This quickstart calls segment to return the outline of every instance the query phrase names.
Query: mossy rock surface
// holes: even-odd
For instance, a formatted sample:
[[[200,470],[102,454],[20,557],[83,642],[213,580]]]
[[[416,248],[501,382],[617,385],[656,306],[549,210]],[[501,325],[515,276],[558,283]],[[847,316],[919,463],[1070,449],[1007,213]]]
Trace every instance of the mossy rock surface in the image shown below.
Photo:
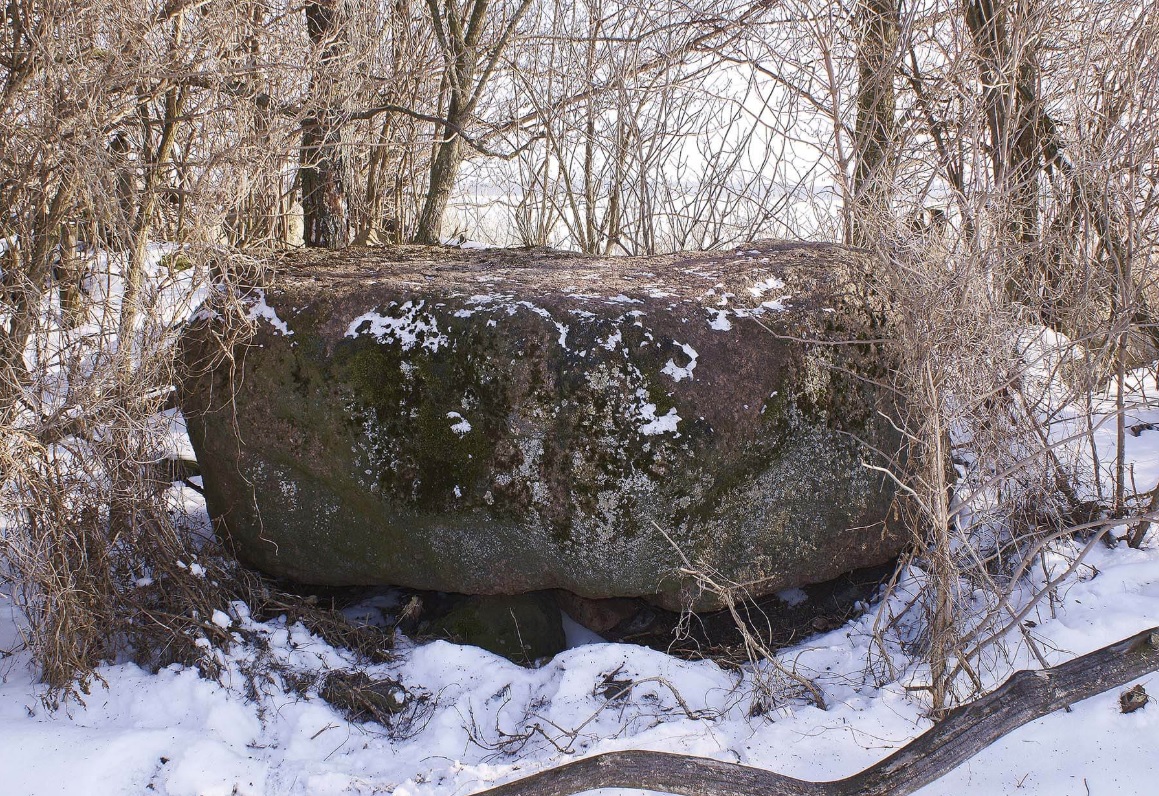
[[[762,242],[733,251],[623,259],[586,257],[550,251],[470,251],[409,247],[299,253],[278,262],[273,281],[253,297],[256,334],[226,365],[203,366],[216,351],[217,320],[205,319],[187,333],[183,350],[192,374],[182,386],[182,400],[211,515],[245,560],[270,573],[317,585],[385,584],[472,594],[512,594],[559,588],[590,598],[644,596],[673,609],[697,592],[682,568],[686,559],[760,595],[822,580],[896,556],[904,541],[899,529],[885,522],[893,496],[889,483],[862,463],[898,446],[897,436],[877,410],[889,412],[888,396],[871,384],[886,373],[875,339],[881,337],[881,312],[864,294],[865,254],[831,245]]]
[[[544,658],[549,658],[566,649],[566,638],[559,609],[549,592],[517,595],[472,596],[465,599],[444,616],[436,620],[429,632],[440,638],[480,647],[520,664],[529,664]]]

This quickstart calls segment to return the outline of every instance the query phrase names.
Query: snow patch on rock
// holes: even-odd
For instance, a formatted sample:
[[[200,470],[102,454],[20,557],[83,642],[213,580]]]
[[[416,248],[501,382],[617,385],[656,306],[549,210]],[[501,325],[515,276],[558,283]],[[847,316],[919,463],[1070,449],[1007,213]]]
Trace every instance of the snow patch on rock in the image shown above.
[[[728,331],[732,329],[732,324],[728,317],[729,313],[725,310],[710,310],[710,314],[714,316],[709,323],[710,328],[717,331]]]
[[[761,310],[768,311],[783,312],[791,307],[785,303],[792,296],[786,295],[774,300],[766,301],[761,303],[760,308]]]
[[[354,338],[367,333],[381,341],[389,339],[399,343],[404,351],[408,351],[418,345],[432,352],[436,352],[443,346],[449,344],[448,338],[440,332],[436,319],[428,313],[423,313],[422,309],[425,305],[425,299],[417,302],[409,301],[400,306],[395,302],[391,302],[389,307],[397,307],[402,314],[398,317],[380,314],[376,309],[360,315],[351,322],[346,330],[345,337]]]
[[[668,433],[672,433],[679,437],[678,424],[682,419],[675,408],[670,408],[664,416],[657,416],[657,407],[654,403],[646,402],[647,393],[643,389],[638,389],[636,395],[640,402],[636,408],[637,417],[644,423],[636,429],[644,436],[653,436]]]
[[[472,425],[458,412],[452,411],[447,413],[447,418],[456,421],[451,427],[451,431],[455,433],[461,438],[472,430]]]
[[[773,276],[759,282],[748,288],[749,293],[758,298],[771,290],[777,290],[783,288],[786,284],[780,279]]]
[[[254,321],[260,318],[265,320],[276,330],[285,336],[291,336],[295,333],[288,328],[287,324],[279,317],[274,309],[267,304],[265,292],[260,289],[255,291],[258,300],[251,306],[247,316],[249,320]]]
[[[669,359],[661,372],[670,377],[675,381],[679,382],[686,378],[690,380],[693,378],[693,372],[697,364],[698,354],[690,345],[681,343],[676,343],[690,359],[687,365],[682,367],[675,364],[674,359]]]

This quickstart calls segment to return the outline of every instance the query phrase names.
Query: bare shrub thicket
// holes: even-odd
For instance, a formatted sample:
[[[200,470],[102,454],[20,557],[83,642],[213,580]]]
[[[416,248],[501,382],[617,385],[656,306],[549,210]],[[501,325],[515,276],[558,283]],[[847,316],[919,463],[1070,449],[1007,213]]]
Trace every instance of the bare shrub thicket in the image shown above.
[[[767,99],[757,120],[786,151],[797,178],[783,215],[803,233],[871,248],[880,262],[872,287],[892,309],[889,345],[893,366],[889,387],[901,395],[903,450],[870,464],[898,485],[902,520],[914,532],[913,569],[890,585],[877,631],[884,651],[894,641],[929,664],[919,688],[929,692],[933,716],[988,687],[1015,655],[1047,660],[1030,620],[1053,608],[1060,586],[1083,572],[1082,559],[1096,543],[1121,539],[1138,547],[1154,518],[1159,487],[1134,482],[1124,445],[1141,366],[1156,360],[1156,255],[1159,244],[1159,70],[1156,9],[1129,3],[1072,4],[1042,0],[970,0],[957,5],[870,0],[833,4],[789,0],[717,54],[758,74]],[[890,669],[889,655],[874,662]]]
[[[856,83],[821,82],[835,99],[833,116],[856,124],[834,129],[833,168],[846,198],[846,237],[877,250],[883,264],[877,286],[894,306],[894,386],[906,397],[906,448],[888,469],[906,497],[921,576],[907,609],[881,619],[883,635],[894,634],[927,659],[934,715],[991,684],[987,671],[1021,650],[1045,661],[1028,619],[1051,604],[1061,583],[1081,571],[1081,559],[1098,541],[1120,537],[1139,545],[1154,484],[1134,484],[1124,461],[1130,372],[1155,359],[1156,175],[1159,171],[1159,67],[1153,46],[1159,21],[1154,8],[1127,3],[1081,4],[971,0],[950,11],[934,3],[901,4],[874,0],[851,8],[851,37],[818,39],[818,51],[839,52],[861,68]],[[1118,461],[1111,469],[1100,467],[1096,447],[1113,429]],[[883,106],[865,104],[865,92],[891,95]]]
[[[243,336],[249,322],[236,297],[257,276],[239,249],[437,240],[446,234],[615,255],[713,247],[767,235],[839,239],[876,250],[881,264],[874,286],[893,307],[893,388],[903,395],[905,451],[879,467],[899,484],[915,539],[916,588],[906,610],[882,617],[881,633],[926,656],[934,714],[981,687],[1013,630],[1033,655],[1043,654],[1023,620],[1078,568],[1083,550],[1112,533],[1140,545],[1159,493],[1134,482],[1124,454],[1131,373],[1155,358],[1156,248],[1159,235],[1159,12],[1150,4],[1024,0],[781,2],[474,0],[397,0],[382,4],[311,0],[297,6],[241,1],[22,0],[0,11],[0,537],[7,578],[29,620],[27,638],[50,686],[65,690],[113,656],[212,662],[201,639],[229,641],[210,618],[243,583],[175,523],[160,466],[166,433],[158,419],[174,384],[174,346],[189,304],[205,295]],[[1094,447],[1111,432],[1119,459],[1104,471]]]
[[[234,596],[245,594],[249,580],[215,552],[213,544],[179,528],[180,512],[169,498],[168,429],[161,411],[173,398],[175,341],[192,303],[207,295],[216,311],[245,320],[235,302],[237,284],[251,278],[243,259],[218,246],[239,205],[272,199],[284,164],[270,141],[285,140],[289,127],[263,123],[260,98],[272,83],[292,84],[271,54],[253,44],[285,36],[281,21],[245,2],[198,5],[195,11],[162,4],[49,2],[7,5],[4,14],[0,131],[3,324],[0,330],[0,551],[7,581],[26,617],[26,641],[50,690],[48,700],[88,687],[96,663],[128,656],[154,666],[178,660],[214,671],[213,647],[228,645],[231,635],[212,618]]]
[[[582,50],[535,25],[564,14],[550,3],[432,0],[376,4],[315,0],[293,7],[242,0],[197,3],[33,0],[6,4],[0,15],[0,507],[4,578],[26,616],[26,640],[54,697],[86,689],[100,661],[128,656],[155,665],[174,659],[214,667],[213,649],[232,638],[213,616],[252,584],[206,541],[181,530],[169,490],[165,407],[171,403],[177,339],[193,304],[204,297],[242,338],[252,323],[238,298],[259,275],[239,251],[297,245],[330,246],[438,238],[443,207],[465,157],[517,156],[524,146],[541,140],[542,110],[513,89],[541,71],[571,72],[570,65],[551,61],[554,46],[576,58]],[[642,64],[585,72],[587,83],[569,86],[555,108],[600,101],[622,87],[616,69],[661,86],[668,69],[743,29],[736,20],[677,4],[636,16],[657,43]],[[632,147],[656,146],[636,136]]]
[[[655,4],[645,9],[630,0],[588,0],[575,4],[542,4],[529,17],[528,41],[544,41],[541,52],[523,50],[500,95],[511,106],[520,126],[501,125],[494,134],[508,142],[514,156],[504,161],[484,160],[470,164],[454,210],[464,231],[500,244],[551,245],[592,253],[627,255],[711,248],[764,236],[801,234],[787,219],[795,203],[794,190],[802,181],[784,135],[793,122],[770,113],[770,88],[755,83],[752,63],[742,57],[745,41],[758,32],[777,3],[729,4],[694,2]],[[479,186],[490,195],[472,194],[471,186]]]

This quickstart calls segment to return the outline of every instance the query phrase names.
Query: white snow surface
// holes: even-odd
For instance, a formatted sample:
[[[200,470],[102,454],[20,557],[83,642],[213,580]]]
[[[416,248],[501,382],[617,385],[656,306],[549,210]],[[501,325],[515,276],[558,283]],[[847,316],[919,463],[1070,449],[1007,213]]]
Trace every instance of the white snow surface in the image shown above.
[[[783,296],[777,299],[763,302],[760,304],[760,309],[777,312],[782,312],[787,310],[790,306],[785,303],[792,296]]]
[[[469,421],[464,418],[459,412],[451,411],[446,414],[448,419],[455,421],[449,428],[461,438],[472,430],[472,426]]]
[[[709,310],[710,314],[715,314],[709,325],[713,330],[722,331],[728,331],[732,329],[732,324],[728,319],[728,313],[724,310]]]
[[[645,422],[638,430],[642,435],[651,436],[666,433],[676,433],[678,429],[678,424],[682,418],[677,413],[676,408],[670,408],[664,416],[656,416],[656,404],[648,403],[641,406],[641,417]]]
[[[385,315],[376,310],[369,311],[355,318],[348,326],[345,337],[357,337],[362,334],[368,334],[379,340],[391,339],[399,343],[403,350],[408,351],[417,345],[436,353],[441,346],[448,344],[448,338],[440,332],[437,321],[433,315],[422,311],[426,300],[408,301],[399,306],[396,302],[391,302],[388,309],[397,308],[399,315],[390,314]]]
[[[758,298],[762,296],[767,292],[771,290],[776,290],[784,287],[785,283],[780,279],[775,277],[770,277],[759,282],[748,288],[749,293]]]
[[[696,366],[699,355],[689,344],[677,343],[687,357],[689,357],[689,362],[684,366],[678,366],[673,359],[669,359],[661,372],[671,377],[674,381],[679,382],[686,378],[690,380],[693,379],[693,372]]]
[[[315,695],[299,697],[270,682],[256,703],[245,698],[239,658],[231,659],[224,685],[206,681],[191,670],[173,666],[152,675],[129,663],[101,667],[108,688],[96,686],[84,705],[49,713],[40,707],[25,653],[19,650],[11,604],[0,602],[0,647],[8,651],[0,697],[0,794],[55,794],[205,796],[384,794],[466,794],[581,755],[635,748],[698,754],[815,780],[847,776],[881,759],[929,727],[920,703],[897,682],[878,688],[862,677],[873,613],[787,652],[784,657],[817,677],[831,706],[825,711],[798,703],[752,719],[753,680],[707,661],[687,662],[631,644],[590,643],[572,648],[539,668],[524,669],[483,651],[439,641],[415,648],[403,640],[397,661],[371,668],[374,675],[395,677],[430,701],[407,735],[373,724],[353,725]],[[1154,704],[1127,716],[1119,713],[1116,689],[1018,729],[921,792],[921,796],[989,796],[996,794],[1149,794],[1159,772],[1159,712]],[[1090,561],[1100,574],[1069,588],[1052,621],[1047,613],[1037,631],[1053,664],[1159,623],[1159,550],[1097,549]],[[352,665],[348,657],[297,626],[279,620],[257,625],[236,605],[230,608],[233,624],[261,634],[279,659],[304,672]],[[598,687],[611,674],[638,682],[627,699],[606,703]],[[560,752],[540,734],[503,745],[537,725],[566,751]],[[676,691],[693,713],[680,708]]]
[[[646,391],[641,388],[636,391],[637,404],[635,408],[637,419],[644,422],[637,430],[641,435],[652,436],[665,433],[672,433],[678,435],[678,424],[682,419],[675,408],[670,408],[663,416],[658,416],[656,404],[646,401],[647,395]]]
[[[265,290],[257,289],[255,293],[256,299],[249,309],[248,316],[251,321],[260,318],[265,320],[283,335],[290,336],[295,334],[277,314],[276,310],[267,304]]]

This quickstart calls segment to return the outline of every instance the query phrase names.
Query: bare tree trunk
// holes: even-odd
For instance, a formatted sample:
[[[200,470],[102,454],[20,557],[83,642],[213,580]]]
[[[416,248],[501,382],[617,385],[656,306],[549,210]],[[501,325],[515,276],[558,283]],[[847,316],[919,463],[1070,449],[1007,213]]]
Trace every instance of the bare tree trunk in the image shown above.
[[[517,25],[530,6],[532,0],[522,0],[513,12],[498,39],[487,51],[480,64],[480,41],[488,22],[492,0],[474,0],[460,9],[454,1],[446,0],[441,8],[439,0],[428,0],[428,7],[444,59],[444,81],[449,93],[445,121],[441,126],[443,138],[436,144],[430,171],[428,190],[414,236],[415,243],[431,245],[439,244],[442,220],[463,158],[463,130],[472,117],[487,85],[512,38]]]
[[[322,48],[320,74],[315,75],[311,86],[316,106],[313,114],[302,122],[301,164],[299,172],[304,221],[304,241],[306,246],[333,249],[345,247],[349,242],[345,164],[342,149],[343,111],[334,104],[335,83],[339,77],[336,69],[345,49],[345,33],[342,27],[349,22],[344,0],[311,0],[304,8],[309,38],[314,45]]]
[[[24,356],[35,327],[35,318],[44,292],[49,286],[53,253],[59,244],[59,235],[74,188],[70,181],[62,181],[50,201],[38,208],[31,214],[35,220],[30,241],[9,241],[10,247],[0,255],[0,296],[10,305],[8,324],[0,323],[0,418],[6,411],[18,409],[15,399],[20,386],[26,383],[29,376]]]
[[[257,33],[266,21],[268,10],[260,0],[252,0],[247,7],[248,34],[243,37],[236,56],[245,69],[238,82],[238,95],[251,100],[252,118],[248,120],[257,149],[263,156],[277,156],[280,162],[286,158],[286,154],[278,153],[273,134],[277,124],[276,117],[277,111],[273,98],[267,93],[269,89],[262,63],[268,43]],[[227,216],[225,230],[231,245],[238,246],[268,245],[288,242],[284,233],[281,179],[276,173],[267,175],[264,181],[247,190]]]
[[[428,5],[443,51],[445,66],[444,80],[447,88],[447,104],[445,122],[441,125],[442,137],[436,144],[431,164],[427,195],[420,213],[414,238],[416,243],[436,246],[440,241],[441,225],[462,158],[461,137],[463,126],[468,120],[479,97],[475,84],[478,67],[477,49],[491,0],[476,0],[461,12],[454,3],[448,2],[441,12],[437,0],[429,0]]]
[[[969,0],[965,17],[972,38],[982,86],[983,104],[989,136],[989,150],[996,193],[1007,203],[1006,226],[1010,243],[1016,247],[1015,257],[1018,267],[1008,275],[1005,288],[1008,299],[1035,306],[1039,277],[1033,265],[1033,247],[1038,243],[1039,193],[1042,145],[1042,110],[1037,87],[1038,75],[1037,54],[1030,26],[1035,3],[1019,8],[1020,14],[1014,17],[1005,0]]]
[[[82,259],[77,256],[78,234],[75,224],[64,223],[62,227],[59,248],[59,263],[55,271],[62,316],[62,324],[69,329],[75,328],[83,315],[83,295],[82,291],[83,269]]]
[[[440,241],[441,225],[462,158],[460,137],[449,125],[444,130],[444,139],[437,144],[435,156],[432,160],[428,193],[421,212],[414,238],[416,244],[437,245]]]
[[[301,188],[304,223],[304,241],[306,246],[333,249],[347,246],[349,234],[343,160],[341,152],[341,130],[335,114],[324,110],[319,116],[304,120],[302,127],[302,165],[299,172]]]
[[[857,11],[860,40],[857,53],[858,69],[857,110],[854,135],[856,158],[853,182],[852,212],[847,216],[849,223],[849,243],[867,248],[873,241],[875,232],[888,214],[890,198],[894,191],[889,160],[895,149],[896,128],[895,111],[896,103],[894,82],[898,33],[896,0],[861,0]]]
[[[144,182],[131,231],[132,237],[123,282],[124,286],[118,327],[119,351],[123,352],[121,367],[132,370],[132,351],[133,331],[139,316],[149,237],[157,207],[158,194],[164,177],[163,171],[169,163],[182,119],[186,98],[184,88],[173,88],[166,92],[160,137],[155,150],[149,152],[147,138],[145,152],[146,164]],[[173,38],[174,49],[180,44],[181,33],[178,25]],[[147,107],[143,107],[142,118],[145,125],[148,112]]]
[[[390,144],[394,119],[391,114],[387,114],[378,127],[375,145],[369,153],[365,186],[365,211],[355,236],[356,242],[379,243],[390,239],[398,230],[397,208],[391,209],[394,215],[388,218],[388,203],[392,194],[388,188],[390,157]]]

